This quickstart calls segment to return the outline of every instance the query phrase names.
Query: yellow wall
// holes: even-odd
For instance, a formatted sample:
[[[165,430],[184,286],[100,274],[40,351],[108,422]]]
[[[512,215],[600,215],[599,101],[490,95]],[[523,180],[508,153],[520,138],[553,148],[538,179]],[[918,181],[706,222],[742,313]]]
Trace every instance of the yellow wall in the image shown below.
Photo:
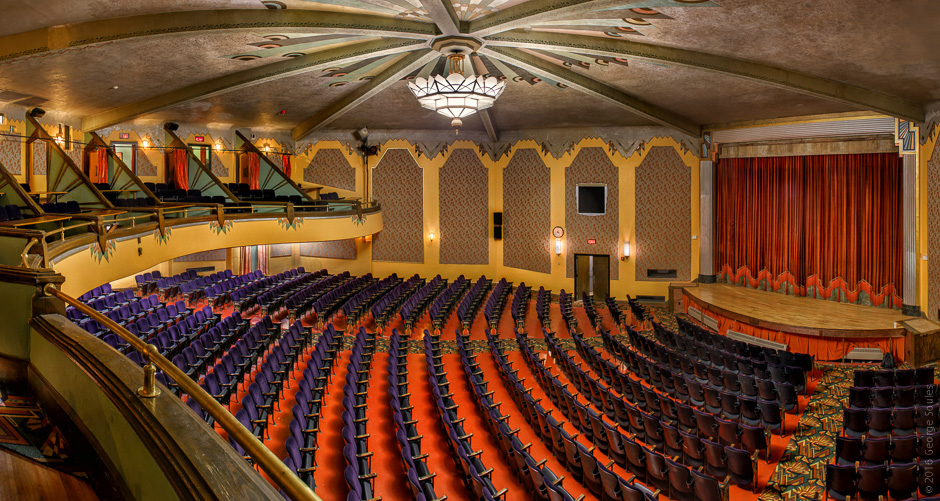
[[[441,264],[439,259],[440,241],[448,237],[440,233],[438,185],[440,169],[455,150],[469,149],[475,152],[489,172],[489,213],[503,211],[503,171],[509,163],[512,153],[494,161],[487,155],[480,153],[478,145],[470,141],[456,141],[448,150],[431,159],[415,153],[415,147],[406,140],[390,140],[381,145],[379,157],[370,159],[370,168],[378,165],[384,153],[391,149],[408,149],[424,172],[424,263],[410,263],[371,261],[371,242],[357,239],[357,260],[324,259],[301,257],[297,263],[309,270],[325,268],[331,271],[347,270],[355,274],[370,272],[377,276],[386,276],[396,272],[399,276],[409,276],[415,273],[428,277],[440,274],[446,278],[454,278],[461,274],[473,278],[483,275],[544,287],[557,291],[561,289],[573,290],[574,280],[566,277],[566,244],[561,255],[552,255],[552,273],[546,274],[503,266],[503,242],[493,239],[491,221],[489,233],[489,263],[485,265],[461,265]],[[650,140],[639,150],[626,157],[610,149],[607,143],[597,138],[581,140],[568,152],[557,159],[545,153],[535,141],[519,141],[510,151],[534,147],[551,172],[551,225],[565,227],[565,170],[583,148],[601,147],[620,170],[620,194],[619,215],[621,240],[635,241],[635,171],[653,146],[674,147],[690,171],[691,181],[690,202],[691,210],[690,231],[697,237],[699,229],[699,158],[670,137],[658,137]],[[668,295],[668,282],[637,281],[635,277],[634,256],[621,263],[620,280],[611,280],[611,295],[621,297],[627,294]],[[362,160],[354,154],[348,154],[340,142],[326,141],[314,145],[299,157],[298,163],[307,161],[321,148],[341,148],[353,166]],[[690,241],[692,278],[697,277],[699,270],[699,242],[697,238]],[[362,173],[357,170],[357,191],[362,192]],[[433,230],[436,236],[433,242],[428,239],[428,233]],[[620,259],[620,254],[611,259]]]

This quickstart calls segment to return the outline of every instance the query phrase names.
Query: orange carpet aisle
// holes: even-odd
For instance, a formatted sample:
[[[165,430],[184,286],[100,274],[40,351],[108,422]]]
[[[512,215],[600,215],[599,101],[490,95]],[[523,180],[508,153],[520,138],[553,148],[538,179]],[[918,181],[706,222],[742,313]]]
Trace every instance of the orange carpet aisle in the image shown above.
[[[342,434],[343,424],[342,416],[343,408],[342,401],[348,362],[351,355],[351,350],[342,350],[334,364],[335,371],[329,384],[319,422],[318,444],[319,448],[317,455],[318,468],[315,474],[318,493],[325,499],[346,499],[349,490],[344,477],[344,472],[346,465],[342,450],[345,444]]]
[[[449,501],[460,501],[473,499],[463,484],[462,475],[452,457],[448,444],[448,439],[444,433],[437,410],[427,373],[425,355],[421,353],[408,355],[407,360],[409,371],[408,377],[411,405],[413,405],[412,418],[418,421],[417,426],[419,434],[423,436],[421,443],[423,453],[428,453],[427,463],[430,472],[436,474],[434,483],[436,496],[447,495]]]
[[[376,352],[374,356],[368,393],[367,410],[369,441],[369,450],[373,452],[372,470],[377,473],[374,486],[376,495],[390,501],[411,499],[411,492],[403,464],[401,451],[396,438],[396,426],[392,416],[392,408],[390,403],[388,375],[388,354]]]
[[[466,420],[462,423],[465,432],[472,433],[472,445],[474,450],[482,450],[481,459],[485,466],[494,470],[491,479],[497,490],[504,488],[508,489],[507,500],[522,499],[527,497],[523,484],[519,482],[507,460],[500,452],[499,445],[496,438],[491,433],[475,403],[475,398],[469,386],[464,372],[462,363],[458,354],[445,354],[442,358],[454,401],[459,405],[459,416]],[[491,380],[491,386],[497,384],[496,380]],[[503,401],[503,406],[507,405],[508,401]]]

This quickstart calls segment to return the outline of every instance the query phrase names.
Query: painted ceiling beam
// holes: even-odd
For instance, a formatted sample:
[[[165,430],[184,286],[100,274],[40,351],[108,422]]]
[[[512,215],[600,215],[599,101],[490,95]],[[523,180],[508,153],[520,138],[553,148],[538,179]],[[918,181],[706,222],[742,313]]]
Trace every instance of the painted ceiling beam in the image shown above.
[[[396,83],[415,70],[426,64],[431,60],[441,56],[437,52],[430,50],[416,50],[407,54],[367,82],[336,101],[332,103],[312,117],[306,120],[292,130],[292,137],[294,141],[299,141],[311,133],[323,127],[385,89]]]
[[[682,116],[649,103],[610,86],[592,79],[582,74],[552,63],[527,52],[515,48],[487,46],[480,50],[485,56],[497,58],[537,75],[544,75],[579,91],[602,99],[625,109],[630,112],[694,137],[701,136],[701,125]]]
[[[429,17],[435,22],[442,35],[449,36],[461,34],[461,21],[450,0],[420,0],[421,4],[427,12]]]
[[[474,36],[481,37],[504,31],[520,28],[527,26],[547,18],[554,18],[580,8],[601,8],[619,4],[623,4],[623,2],[612,3],[611,0],[528,0],[470,22],[468,26],[468,32]],[[647,4],[638,4],[638,8]]]
[[[490,141],[494,142],[498,141],[498,131],[496,128],[488,109],[479,110],[480,117]],[[474,52],[469,56],[474,69],[474,73],[478,75],[485,75],[488,70],[477,52]]]
[[[352,34],[427,40],[440,34],[436,26],[430,23],[366,14],[298,9],[220,9],[213,10],[160,13],[105,19],[43,28],[0,38],[0,61],[7,61],[44,53],[133,38],[176,34],[236,30],[267,29],[275,30],[284,28],[303,29],[310,32]]]
[[[82,122],[82,130],[91,131],[128,121],[139,116],[157,111],[182,103],[215,95],[266,82],[328,67],[353,63],[365,57],[373,57],[399,53],[409,50],[420,49],[424,47],[423,41],[410,39],[378,39],[316,52],[295,58],[283,59],[276,62],[211,79],[85,117]]]
[[[572,34],[514,30],[486,37],[487,47],[525,48],[529,49],[570,51],[594,55],[641,60],[655,63],[695,68],[734,76],[813,96],[843,103],[895,117],[922,123],[926,116],[922,106],[899,98],[854,85],[745,60],[700,52],[633,41]]]

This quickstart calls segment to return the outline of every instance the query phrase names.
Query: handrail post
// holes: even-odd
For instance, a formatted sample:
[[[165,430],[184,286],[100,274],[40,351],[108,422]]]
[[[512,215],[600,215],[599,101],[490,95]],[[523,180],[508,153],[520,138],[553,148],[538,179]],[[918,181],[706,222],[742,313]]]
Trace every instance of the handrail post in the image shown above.
[[[144,353],[146,363],[144,367],[144,379],[143,386],[136,391],[141,398],[153,398],[161,394],[161,390],[155,386],[155,377],[156,369],[151,354],[157,350],[153,344],[148,344]]]

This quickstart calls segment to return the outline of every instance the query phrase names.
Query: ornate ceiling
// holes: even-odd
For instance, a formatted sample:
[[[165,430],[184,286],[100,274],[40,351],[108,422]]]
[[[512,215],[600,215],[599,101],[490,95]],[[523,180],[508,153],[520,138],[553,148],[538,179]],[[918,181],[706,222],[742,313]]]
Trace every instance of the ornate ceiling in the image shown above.
[[[93,130],[128,121],[181,121],[290,131],[297,141],[315,132],[334,129],[449,129],[448,120],[420,107],[402,80],[444,72],[444,59],[429,46],[442,35],[471,37],[483,45],[469,65],[478,74],[492,75],[511,82],[494,107],[466,120],[465,130],[485,131],[493,141],[505,130],[662,125],[695,137],[703,125],[793,116],[867,110],[923,122],[925,105],[940,99],[940,60],[933,49],[940,40],[940,3],[933,0],[878,1],[874,0],[647,0],[643,2],[604,0],[161,0],[115,4],[101,0],[50,0],[5,6],[5,22],[0,28],[0,104],[38,105],[82,118],[82,130]]]

